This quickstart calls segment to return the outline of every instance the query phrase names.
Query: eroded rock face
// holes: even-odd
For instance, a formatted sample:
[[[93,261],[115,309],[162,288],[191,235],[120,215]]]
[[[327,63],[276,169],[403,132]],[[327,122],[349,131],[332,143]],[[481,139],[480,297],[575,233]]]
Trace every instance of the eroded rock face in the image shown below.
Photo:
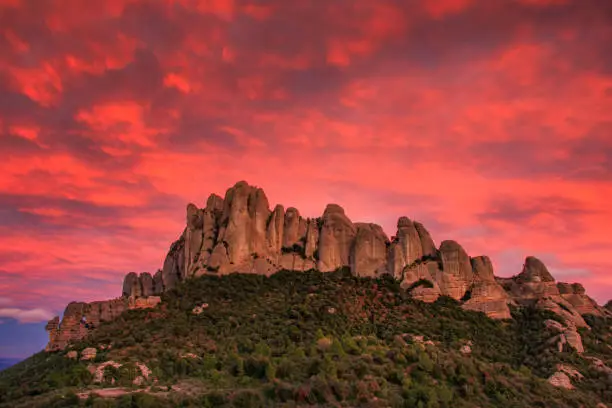
[[[575,349],[580,354],[585,351],[583,346],[582,339],[575,326],[571,323],[565,325],[553,320],[546,320],[544,323],[545,327],[554,332],[559,333],[549,341],[556,346],[559,353],[563,352],[565,345],[567,345]]]
[[[414,223],[415,229],[416,229],[420,239],[422,247],[422,252],[423,256],[430,256],[432,257],[436,255],[437,249],[435,244],[430,234],[426,228],[420,223],[415,221]]]
[[[495,281],[494,273],[493,268],[492,262],[488,256],[478,256],[470,260],[472,267],[473,272],[477,279],[481,281]]]
[[[157,277],[158,282],[156,283],[153,277],[148,273],[142,273],[139,275],[134,272],[130,272],[125,276],[123,285],[122,296],[127,297],[133,296],[134,297],[150,296],[162,293],[163,291],[163,284],[161,281],[161,272]],[[160,288],[157,287],[161,282],[162,284]]]
[[[474,275],[469,257],[464,249],[455,241],[448,240],[442,242],[439,250],[443,268],[438,274],[434,277],[440,286],[442,294],[446,295],[458,300],[462,299],[474,281]]]
[[[283,226],[283,233],[282,246],[285,248],[292,248],[294,244],[297,244],[299,239],[304,234],[300,234],[301,217],[298,210],[292,207],[289,207],[285,214]]]
[[[389,241],[383,230],[379,225],[368,223],[355,223],[356,235],[352,246],[350,255],[352,272],[357,276],[368,276],[372,277],[380,275],[387,272],[386,264],[387,262],[387,248]]]
[[[185,275],[185,262],[184,258],[185,254],[185,242],[184,235],[181,235],[181,237],[171,245],[170,249],[165,259],[162,271],[162,280],[164,288],[169,289],[173,288],[177,283],[184,279]]]
[[[518,275],[517,280],[523,282],[556,282],[552,276],[542,261],[537,258],[532,256],[528,256],[525,261],[523,271]]]
[[[284,228],[285,213],[282,205],[277,205],[271,215],[270,219],[268,223],[267,231],[267,235],[269,252],[271,254],[279,255],[283,246]]]
[[[162,270],[158,270],[153,277],[153,292],[155,295],[159,295],[163,293],[165,289],[163,283],[163,281]]]
[[[320,271],[325,272],[333,271],[341,267],[350,265],[349,261],[350,252],[356,233],[356,228],[345,214],[343,209],[339,205],[333,204],[328,204],[324,212],[322,219],[322,225],[319,238],[318,259],[317,267]]]
[[[574,295],[562,295],[556,282],[543,263],[537,258],[531,256],[526,258],[522,272],[511,279],[505,281],[504,286],[513,300],[520,305],[533,305],[544,310],[549,310],[563,317],[567,323],[577,327],[588,327],[588,326],[581,314],[565,297]],[[564,284],[560,285],[562,291],[575,290],[567,285]],[[577,291],[582,291],[578,287]]]
[[[548,378],[548,382],[552,385],[556,387],[567,389],[574,389],[574,386],[573,386],[569,377],[566,373],[560,371],[556,371],[552,376]]]
[[[440,288],[437,282],[433,277],[439,270],[437,262],[433,261],[427,261],[414,267],[409,265],[404,268],[403,275],[403,279],[401,286],[409,290],[413,298],[426,302],[434,302],[441,294]],[[424,282],[420,284],[419,282]]]
[[[130,297],[124,297],[103,301],[98,301],[89,303],[79,302],[73,302],[69,303],[64,312],[62,319],[57,316],[50,320],[45,327],[49,335],[49,342],[44,350],[51,351],[63,350],[69,343],[81,340],[87,335],[89,331],[99,326],[101,322],[114,320],[122,313],[126,310],[134,308],[153,307],[162,300],[156,296],[138,298]]]
[[[480,256],[471,259],[471,263],[473,271],[474,282],[469,289],[469,298],[462,306],[464,309],[483,312],[492,318],[501,319],[507,319],[511,318],[510,310],[508,305],[512,302],[509,296],[503,288],[495,279],[491,260],[486,256]]]
[[[587,314],[591,314],[600,316],[605,314],[605,310],[594,301],[593,299],[586,295],[586,290],[581,284],[577,283],[570,284],[568,283],[558,282],[557,287],[561,296],[564,300],[571,304],[578,313],[582,315]]]
[[[140,284],[138,276],[135,272],[131,272],[126,275],[124,279],[122,295],[127,297],[135,295],[136,296],[141,296],[141,291]]]

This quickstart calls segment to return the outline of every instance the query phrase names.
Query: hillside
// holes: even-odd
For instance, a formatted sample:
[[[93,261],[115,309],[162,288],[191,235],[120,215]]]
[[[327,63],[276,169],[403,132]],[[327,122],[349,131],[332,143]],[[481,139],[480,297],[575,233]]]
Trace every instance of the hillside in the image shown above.
[[[21,361],[21,359],[20,359],[0,358],[0,371],[5,369]]]
[[[251,274],[192,277],[162,295],[162,302],[152,309],[129,310],[89,332],[85,339],[60,352],[40,353],[0,374],[0,407],[134,406],[151,407],[179,406],[230,407],[298,406],[395,407],[592,407],[612,400],[612,378],[599,364],[612,366],[611,318],[585,315],[591,329],[578,328],[587,353],[580,354],[567,344],[557,348],[558,333],[550,321],[563,321],[556,313],[531,307],[512,307],[512,319],[494,320],[479,312],[464,310],[457,301],[444,295],[431,304],[417,300],[395,280],[387,276],[376,278],[357,278],[346,269],[330,273],[281,271],[269,277]],[[132,393],[114,399],[78,398],[75,394],[121,386]],[[556,372],[579,372],[570,376],[573,390],[554,387],[546,381]],[[107,366],[98,385],[88,369],[110,361],[123,364],[118,368]],[[136,386],[133,380],[144,373],[136,367],[143,362],[152,372]],[[91,361],[74,358],[90,354],[93,347],[97,352]]]

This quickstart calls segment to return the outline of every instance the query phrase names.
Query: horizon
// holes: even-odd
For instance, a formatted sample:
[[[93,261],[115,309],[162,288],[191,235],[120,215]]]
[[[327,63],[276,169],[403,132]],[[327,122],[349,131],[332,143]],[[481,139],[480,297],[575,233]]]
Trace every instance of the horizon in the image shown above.
[[[208,2],[124,0],[74,5],[14,0],[0,3],[0,93],[0,172],[0,358],[28,356],[46,342],[45,323],[73,301],[101,300],[120,296],[123,277],[129,272],[153,272],[162,267],[168,248],[185,227],[185,207],[191,201],[201,208],[210,193],[222,196],[239,179],[262,188],[271,203],[297,208],[303,217],[319,217],[328,203],[339,203],[352,221],[380,224],[388,237],[395,235],[397,219],[403,215],[426,225],[438,247],[443,240],[456,240],[472,256],[489,255],[497,277],[519,274],[526,256],[541,258],[557,282],[580,283],[601,306],[612,298],[612,239],[607,228],[612,224],[612,60],[606,56],[607,44],[612,43],[611,3],[600,0],[445,0],[353,2],[347,0],[316,6],[299,2],[230,0]]]

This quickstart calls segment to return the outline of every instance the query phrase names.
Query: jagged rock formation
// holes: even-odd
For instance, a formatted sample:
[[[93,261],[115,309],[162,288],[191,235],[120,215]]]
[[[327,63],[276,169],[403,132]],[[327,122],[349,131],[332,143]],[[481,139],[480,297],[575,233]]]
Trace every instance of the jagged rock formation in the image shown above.
[[[152,277],[149,273],[142,273],[139,275],[133,272],[127,274],[124,279],[122,296],[127,297],[145,297],[163,294],[163,282],[159,282],[160,272],[156,273],[156,278]]]
[[[355,223],[356,235],[350,252],[351,266],[352,272],[357,276],[378,276],[387,272],[387,247],[389,244],[389,239],[379,225],[368,223]]]
[[[470,259],[475,279],[469,290],[469,298],[463,306],[465,309],[484,312],[492,318],[507,319],[511,318],[510,310],[508,305],[513,303],[508,295],[502,287],[496,281],[494,275],[492,262],[486,255]]]
[[[58,350],[64,349],[71,341],[78,340],[86,336],[89,329],[98,326],[101,321],[109,321],[115,318],[128,308],[126,300],[120,298],[111,300],[88,303],[78,302],[71,302],[65,309],[61,323],[58,315],[47,323],[46,327],[50,340],[46,348],[47,351]]]
[[[323,272],[333,271],[341,267],[349,265],[349,256],[351,247],[356,236],[356,228],[345,214],[343,208],[335,204],[328,204],[324,212],[322,219],[322,226],[319,235],[319,259],[316,267]]]
[[[578,313],[583,314],[604,315],[606,311],[593,300],[593,299],[586,295],[586,290],[581,284],[577,283],[570,284],[568,283],[559,282],[557,285],[560,295],[564,299],[574,307]]]
[[[128,308],[154,307],[159,301],[159,295],[189,277],[205,274],[252,273],[269,275],[282,269],[301,271],[312,269],[327,272],[347,266],[356,276],[371,277],[390,274],[417,299],[431,303],[443,294],[460,301],[465,309],[483,312],[492,318],[511,319],[509,304],[532,305],[555,312],[565,318],[567,330],[588,326],[580,314],[591,313],[600,314],[609,313],[586,295],[581,284],[557,284],[545,265],[535,257],[527,257],[522,272],[511,278],[495,278],[491,260],[485,256],[471,257],[459,243],[449,240],[443,241],[438,248],[425,226],[406,217],[398,218],[396,234],[390,240],[380,226],[372,223],[353,223],[339,204],[328,204],[320,218],[304,218],[296,208],[277,205],[271,210],[266,195],[262,189],[241,181],[227,190],[224,197],[210,194],[203,209],[191,203],[186,208],[186,225],[181,235],[170,247],[162,268],[154,274],[132,272],[126,275],[123,284],[122,298],[104,302],[84,303],[70,303],[60,324],[59,318],[52,319],[47,326],[51,340],[47,349],[63,348],[67,343],[84,335],[89,325],[112,319]],[[572,335],[564,335],[567,342]]]
[[[242,181],[227,190],[224,198],[214,195],[210,196],[203,210],[192,204],[187,205],[186,227],[179,239],[173,243],[167,255],[161,274],[161,286],[157,282],[157,276],[153,279],[154,294],[158,287],[169,288],[187,277],[208,273],[221,274],[236,272],[270,274],[282,269],[301,271],[315,268],[323,272],[332,271],[342,267],[349,267],[355,275],[374,277],[387,273],[402,281],[402,287],[410,288],[414,298],[432,302],[441,295],[447,295],[459,300],[471,293],[465,308],[482,311],[495,318],[509,318],[508,297],[492,277],[492,266],[486,275],[475,272],[469,256],[459,243],[444,240],[438,250],[428,230],[420,223],[401,216],[398,221],[396,234],[390,241],[379,225],[368,223],[353,223],[338,204],[328,204],[321,218],[303,218],[297,208],[276,205],[272,211],[263,190]],[[131,274],[126,280],[128,288],[140,287]]]
[[[49,342],[44,350],[48,351],[63,350],[69,343],[77,341],[83,338],[87,335],[88,331],[98,326],[102,321],[110,321],[118,317],[120,314],[129,309],[153,307],[161,301],[160,296],[138,297],[130,296],[104,301],[98,301],[89,303],[79,302],[72,302],[66,307],[61,322],[59,316],[55,317],[48,322],[45,328],[49,335]]]
[[[612,312],[612,300],[611,300],[609,301],[608,301],[604,307],[606,309],[611,312]]]
[[[507,279],[499,280],[508,292],[512,299],[521,305],[534,305],[539,308],[551,311],[561,316],[570,324],[577,327],[588,327],[580,312],[567,300],[561,295],[558,285],[542,261],[532,256],[526,258],[522,272],[513,278]]]
[[[575,349],[580,354],[584,352],[584,347],[582,341],[582,339],[575,326],[570,323],[565,325],[553,320],[546,320],[545,323],[546,328],[558,333],[558,334],[549,341],[556,346],[560,354],[564,349],[566,344]]]

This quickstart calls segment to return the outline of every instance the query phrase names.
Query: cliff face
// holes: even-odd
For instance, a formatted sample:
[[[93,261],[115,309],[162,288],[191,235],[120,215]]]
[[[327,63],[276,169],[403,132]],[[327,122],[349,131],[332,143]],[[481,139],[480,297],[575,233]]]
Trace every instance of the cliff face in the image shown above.
[[[419,282],[428,281],[428,285],[412,286],[412,293],[416,298],[426,301],[433,301],[442,294],[460,300],[471,294],[465,308],[482,311],[495,318],[510,318],[508,303],[512,301],[494,278],[490,260],[484,268],[477,259],[476,263],[456,241],[443,241],[438,249],[424,225],[404,217],[398,219],[396,235],[390,240],[379,225],[368,223],[353,223],[340,204],[328,204],[320,218],[304,218],[296,208],[277,205],[271,210],[266,195],[261,189],[242,181],[227,190],[224,198],[214,195],[210,196],[204,209],[191,204],[187,205],[185,230],[172,245],[166,257],[161,275],[162,288],[171,288],[184,278],[206,274],[225,274],[235,272],[264,274],[269,275],[281,269],[301,271],[312,269],[328,272],[343,267],[349,267],[355,275],[373,277],[390,274],[402,282],[402,287],[410,287]],[[123,292],[135,294],[146,287],[131,274],[128,286]],[[136,288],[134,293],[129,288]]]
[[[558,313],[573,327],[585,327],[586,323],[581,315],[587,313],[602,314],[610,312],[595,303],[579,284],[556,283],[544,264],[535,257],[527,257],[522,272],[512,278],[495,278],[491,260],[485,256],[471,257],[459,243],[447,239],[437,246],[425,226],[406,217],[398,218],[396,235],[389,239],[380,226],[372,223],[353,223],[340,205],[328,204],[320,218],[304,218],[296,208],[277,205],[272,209],[263,190],[242,181],[227,190],[224,197],[210,195],[203,209],[189,203],[186,209],[186,225],[181,235],[171,245],[161,269],[155,275],[130,273],[124,278],[122,298],[102,302],[84,303],[70,303],[60,324],[59,318],[52,319],[47,326],[51,338],[48,349],[63,348],[69,341],[82,338],[90,327],[114,318],[128,308],[154,306],[159,300],[159,295],[187,278],[207,274],[251,273],[270,275],[282,269],[300,271],[315,269],[326,273],[347,266],[356,276],[373,277],[388,274],[397,279],[416,298],[430,303],[443,294],[460,301],[465,309],[483,312],[492,318],[503,319],[511,318],[509,304],[532,305]]]

